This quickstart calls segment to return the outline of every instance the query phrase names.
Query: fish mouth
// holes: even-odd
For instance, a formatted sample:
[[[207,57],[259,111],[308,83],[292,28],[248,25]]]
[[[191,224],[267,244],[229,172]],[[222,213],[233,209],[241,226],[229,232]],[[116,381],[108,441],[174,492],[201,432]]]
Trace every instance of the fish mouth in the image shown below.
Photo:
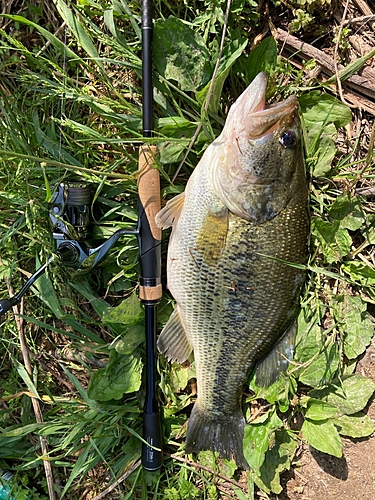
[[[298,101],[296,96],[291,96],[283,101],[269,105],[266,104],[266,92],[268,79],[268,75],[263,72],[258,74],[246,91],[241,99],[242,110],[233,110],[242,115],[242,127],[243,131],[250,140],[268,136],[280,128],[286,129],[292,125],[298,113]]]
[[[248,116],[249,122],[247,132],[249,139],[256,139],[261,137],[265,139],[279,129],[286,129],[292,126],[298,113],[298,101],[296,96],[291,96],[285,100],[277,104],[266,105],[262,102],[261,106]]]

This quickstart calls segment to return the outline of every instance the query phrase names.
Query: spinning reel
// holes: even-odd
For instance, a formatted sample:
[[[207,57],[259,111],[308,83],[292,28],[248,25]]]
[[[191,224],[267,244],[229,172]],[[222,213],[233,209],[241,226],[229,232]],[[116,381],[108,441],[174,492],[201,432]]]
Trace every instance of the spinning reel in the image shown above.
[[[49,218],[52,226],[53,236],[56,242],[56,250],[47,261],[34,273],[17,294],[12,297],[0,300],[0,315],[4,314],[20,302],[23,295],[38,278],[43,275],[50,264],[57,259],[69,268],[77,270],[88,271],[97,265],[122,235],[139,235],[139,229],[119,229],[103,243],[97,247],[91,247],[86,243],[89,235],[91,191],[90,184],[82,182],[66,182],[58,185],[52,197],[49,208]]]

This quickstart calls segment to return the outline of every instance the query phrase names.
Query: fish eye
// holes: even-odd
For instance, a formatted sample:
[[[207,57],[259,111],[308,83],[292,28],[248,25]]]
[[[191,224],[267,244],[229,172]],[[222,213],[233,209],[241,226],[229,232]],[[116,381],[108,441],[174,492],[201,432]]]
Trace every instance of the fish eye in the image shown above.
[[[283,147],[288,148],[294,146],[294,145],[296,141],[296,137],[294,132],[290,130],[283,132],[281,136],[279,138],[279,142]]]

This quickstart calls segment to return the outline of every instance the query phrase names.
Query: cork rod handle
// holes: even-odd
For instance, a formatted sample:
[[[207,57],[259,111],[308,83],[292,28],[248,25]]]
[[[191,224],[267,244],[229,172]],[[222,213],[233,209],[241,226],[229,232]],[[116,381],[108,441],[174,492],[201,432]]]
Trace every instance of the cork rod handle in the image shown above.
[[[155,217],[160,209],[160,177],[155,160],[157,152],[156,146],[143,145],[140,149],[139,156],[139,174],[138,181],[140,224],[140,257],[141,269],[140,300],[150,302],[159,301],[162,295],[160,253],[161,233],[161,229],[156,226]]]

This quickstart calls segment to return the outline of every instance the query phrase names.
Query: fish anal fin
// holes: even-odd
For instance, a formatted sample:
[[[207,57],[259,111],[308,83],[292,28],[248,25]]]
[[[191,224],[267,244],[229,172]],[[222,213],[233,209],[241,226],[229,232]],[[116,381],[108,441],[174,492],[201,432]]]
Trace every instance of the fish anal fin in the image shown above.
[[[168,201],[165,207],[157,213],[155,219],[156,223],[159,228],[166,229],[174,225],[177,221],[181,213],[184,204],[185,198],[185,192],[183,192]]]
[[[294,320],[289,326],[282,337],[265,359],[262,360],[258,365],[256,371],[256,383],[261,387],[268,387],[278,379],[282,372],[287,370],[289,363],[293,356],[295,341],[297,330],[297,322]]]
[[[240,407],[233,415],[215,415],[207,412],[199,406],[199,398],[194,406],[189,420],[186,438],[186,453],[198,452],[205,450],[209,450],[218,452],[222,458],[230,459],[234,459],[238,467],[247,470],[249,466],[243,454],[243,444],[245,421]]]
[[[158,339],[157,346],[160,352],[166,355],[167,358],[171,361],[175,361],[182,363],[188,359],[193,349],[188,339],[180,317],[179,308],[177,305],[163,329]]]

